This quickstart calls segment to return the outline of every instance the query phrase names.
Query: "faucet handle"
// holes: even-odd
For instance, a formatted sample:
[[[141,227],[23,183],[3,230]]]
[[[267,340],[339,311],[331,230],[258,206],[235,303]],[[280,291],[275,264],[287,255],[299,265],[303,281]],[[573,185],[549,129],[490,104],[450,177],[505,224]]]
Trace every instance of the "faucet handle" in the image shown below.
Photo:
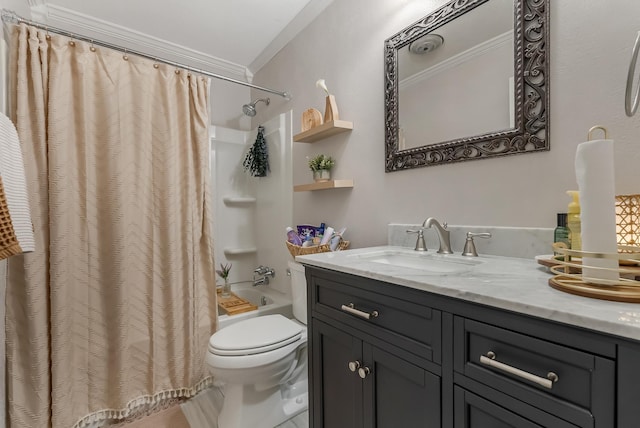
[[[426,242],[425,244],[424,235],[424,230],[425,229],[421,228],[417,230],[411,229],[406,230],[407,233],[416,233],[417,235],[417,239],[416,244],[414,250],[417,251],[427,251]]]
[[[463,251],[461,254],[464,256],[473,256],[477,258],[478,254],[476,250],[475,245],[473,238],[475,237],[488,238],[492,237],[491,233],[485,232],[487,233],[477,233],[467,232],[466,239]]]

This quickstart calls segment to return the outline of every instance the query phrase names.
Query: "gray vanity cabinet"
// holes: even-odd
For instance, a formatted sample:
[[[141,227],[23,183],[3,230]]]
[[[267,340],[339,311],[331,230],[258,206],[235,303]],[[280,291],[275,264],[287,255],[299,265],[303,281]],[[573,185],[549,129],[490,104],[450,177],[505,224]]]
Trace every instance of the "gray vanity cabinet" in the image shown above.
[[[313,334],[311,342],[314,349],[312,353],[313,377],[322,381],[313,383],[314,391],[312,395],[313,426],[336,427],[377,427],[382,428],[413,427],[440,428],[440,382],[439,377],[397,356],[330,325],[318,320],[313,320]]]
[[[311,380],[310,415],[312,426],[317,427],[440,428],[441,420],[439,365],[432,361],[435,355],[440,358],[439,342],[440,312],[425,309],[411,302],[407,302],[354,286],[354,280],[348,284],[314,275],[309,292],[313,303],[310,308],[310,376]],[[411,329],[410,337],[401,334],[411,320],[423,327],[423,331]],[[343,305],[362,313],[358,315],[342,310]],[[377,311],[381,316],[372,316]]]
[[[640,381],[640,347],[638,343],[596,332],[414,289],[307,265],[310,384],[310,421],[313,428],[389,427],[496,428],[636,428],[640,426],[640,417],[637,412]]]
[[[313,422],[314,426],[363,428],[363,416],[362,381],[357,373],[349,371],[349,362],[361,359],[362,349],[362,341],[347,333],[317,320],[313,320],[310,325],[312,333],[308,340],[314,351],[309,355],[312,361],[309,372],[310,378],[319,380],[312,385],[318,391],[312,395]]]

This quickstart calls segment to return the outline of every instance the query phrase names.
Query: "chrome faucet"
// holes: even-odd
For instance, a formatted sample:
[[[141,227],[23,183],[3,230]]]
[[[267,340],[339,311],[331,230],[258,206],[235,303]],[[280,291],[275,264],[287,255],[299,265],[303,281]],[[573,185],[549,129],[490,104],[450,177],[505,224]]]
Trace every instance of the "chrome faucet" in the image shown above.
[[[446,222],[441,225],[435,218],[429,217],[424,222],[422,226],[424,228],[430,228],[435,227],[437,233],[439,238],[439,249],[436,253],[445,254],[453,254],[450,243],[450,231],[446,230],[447,226]]]
[[[271,268],[261,265],[254,269],[254,273],[260,275],[265,275],[270,269]]]
[[[265,266],[260,266],[254,270],[253,281],[253,286],[262,285],[269,285],[269,278],[275,277],[275,269]]]

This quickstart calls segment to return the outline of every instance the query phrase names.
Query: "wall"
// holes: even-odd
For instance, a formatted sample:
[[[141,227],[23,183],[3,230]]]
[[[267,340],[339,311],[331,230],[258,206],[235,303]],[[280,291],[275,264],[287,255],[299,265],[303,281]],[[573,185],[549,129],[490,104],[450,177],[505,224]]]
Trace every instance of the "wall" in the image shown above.
[[[400,125],[408,148],[437,143],[463,137],[467,137],[509,128],[511,116],[509,98],[510,80],[513,76],[513,42],[511,37],[508,41],[454,66],[444,67],[441,71],[431,74],[422,80],[407,85],[399,84],[399,113]],[[401,139],[400,148],[403,148]]]
[[[551,2],[551,31],[550,62],[551,72],[550,151],[388,173],[384,173],[384,136],[383,43],[386,38],[443,4],[444,0],[351,0],[333,2],[325,11],[255,75],[254,83],[292,92],[294,98],[290,102],[272,97],[271,111],[293,109],[294,133],[299,133],[301,112],[310,107],[324,110],[324,93],[315,87],[316,79],[325,78],[330,91],[336,96],[341,118],[354,121],[354,130],[314,144],[294,144],[294,184],[311,182],[305,157],[322,152],[337,157],[336,178],[354,178],[354,189],[294,193],[294,222],[348,226],[347,238],[357,247],[385,244],[388,223],[418,223],[430,216],[454,224],[544,227],[555,227],[556,213],[564,211],[569,200],[564,191],[576,187],[573,163],[577,144],[586,140],[588,129],[597,123],[607,126],[616,143],[616,190],[618,194],[640,192],[640,116],[626,118],[623,105],[626,76],[632,46],[640,26],[640,3],[635,0],[618,0],[614,6],[599,0],[564,0]]]

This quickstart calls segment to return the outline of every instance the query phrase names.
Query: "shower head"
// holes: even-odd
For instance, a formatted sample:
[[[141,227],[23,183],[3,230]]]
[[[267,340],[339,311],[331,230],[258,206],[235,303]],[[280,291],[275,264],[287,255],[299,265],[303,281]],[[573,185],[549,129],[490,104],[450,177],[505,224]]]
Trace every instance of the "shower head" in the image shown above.
[[[247,104],[243,105],[243,110],[244,114],[250,117],[254,117],[256,114],[256,104],[261,101],[265,103],[267,106],[270,104],[270,100],[271,99],[268,98],[264,99],[258,99],[249,104]]]

